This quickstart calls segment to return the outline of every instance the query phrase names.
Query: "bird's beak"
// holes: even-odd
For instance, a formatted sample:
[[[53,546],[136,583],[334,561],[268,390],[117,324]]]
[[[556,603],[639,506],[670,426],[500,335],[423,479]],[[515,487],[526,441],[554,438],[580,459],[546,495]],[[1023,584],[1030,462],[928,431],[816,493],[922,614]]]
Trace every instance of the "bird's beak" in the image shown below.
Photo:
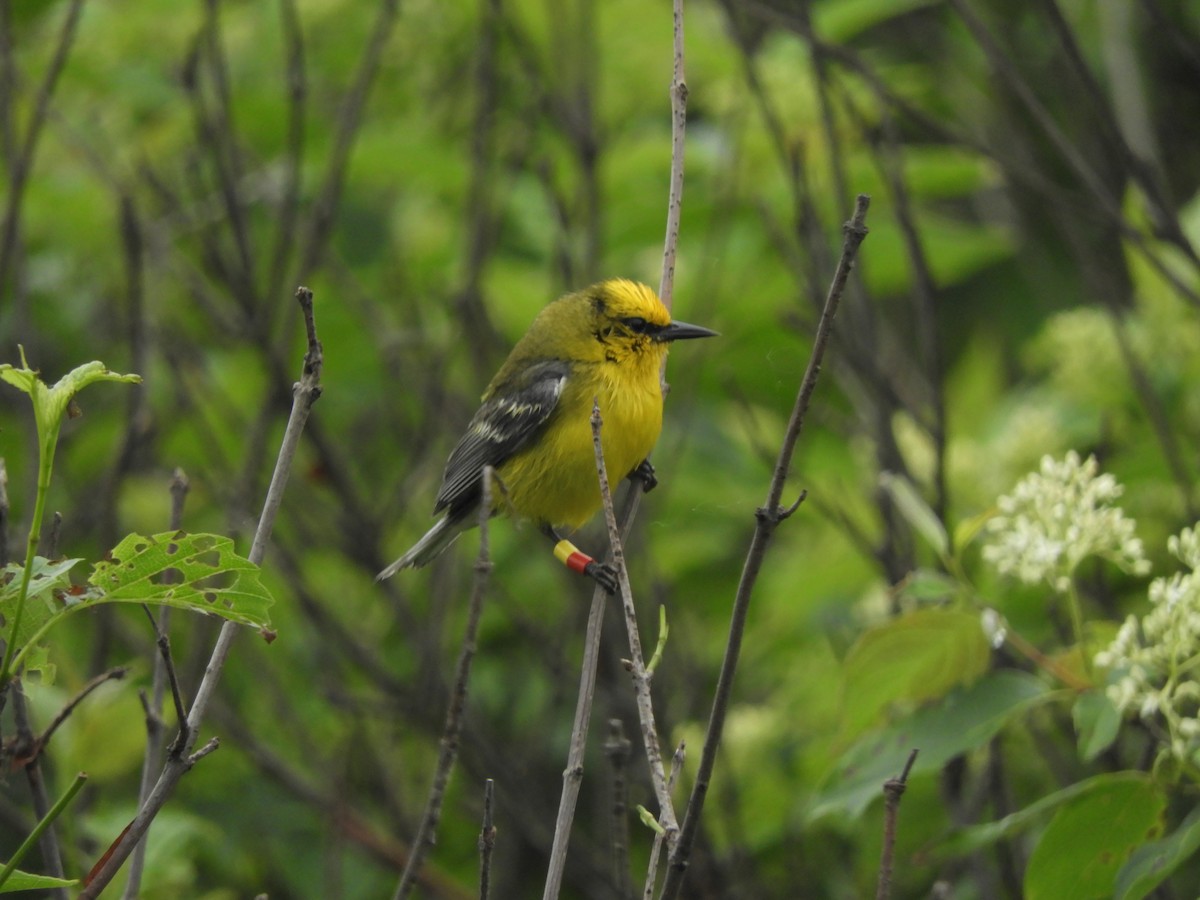
[[[673,321],[657,332],[654,337],[658,342],[669,342],[680,340],[719,336],[717,332],[704,327],[679,321]]]

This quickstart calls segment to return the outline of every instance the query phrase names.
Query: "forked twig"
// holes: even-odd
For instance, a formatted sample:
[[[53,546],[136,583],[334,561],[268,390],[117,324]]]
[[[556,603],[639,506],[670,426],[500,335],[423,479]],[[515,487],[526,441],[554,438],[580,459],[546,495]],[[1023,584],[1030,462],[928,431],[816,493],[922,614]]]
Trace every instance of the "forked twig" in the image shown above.
[[[240,626],[228,621],[221,628],[186,722],[190,737],[181,753],[169,755],[154,788],[140,807],[135,817],[89,874],[85,887],[77,900],[95,900],[110,882],[145,833],[185,773],[201,758],[217,747],[212,740],[196,753],[189,753],[206,715],[234,638]],[[303,286],[296,290],[296,298],[302,308],[308,341],[300,379],[293,387],[293,404],[248,559],[256,564],[262,562],[306,421],[313,405],[323,392],[320,381],[323,367],[323,350],[316,334],[312,292]]]
[[[765,505],[756,512],[756,526],[747,554],[734,601],[725,655],[720,672],[700,761],[677,843],[671,855],[661,898],[669,900],[678,896],[697,832],[727,714],[751,597],[764,559],[767,546],[776,528],[796,507],[783,508],[781,502],[792,458],[816,384],[836,313],[858,250],[867,233],[865,222],[870,197],[859,194],[852,219],[843,226],[844,238],[842,251],[815,334],[813,350],[794,405],[775,466]]]
[[[643,741],[659,808],[659,821],[665,832],[668,847],[673,849],[678,832],[678,826],[664,768],[653,710],[650,683],[641,646],[635,608],[624,558],[622,542],[613,507],[601,441],[602,423],[598,400],[594,400],[591,422],[601,497],[608,530],[612,562],[616,570],[631,654],[629,661]]]

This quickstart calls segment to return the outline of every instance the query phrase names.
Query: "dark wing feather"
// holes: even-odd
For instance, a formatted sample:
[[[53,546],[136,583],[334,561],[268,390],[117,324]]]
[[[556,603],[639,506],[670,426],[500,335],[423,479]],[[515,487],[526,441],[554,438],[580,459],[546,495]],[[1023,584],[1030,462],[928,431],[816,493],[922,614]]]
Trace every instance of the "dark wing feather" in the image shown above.
[[[459,518],[469,513],[479,501],[483,466],[497,467],[527,445],[545,424],[555,409],[569,371],[568,364],[558,359],[531,365],[510,382],[496,385],[470,422],[465,433],[451,452],[436,501],[434,513],[449,508],[451,518]]]

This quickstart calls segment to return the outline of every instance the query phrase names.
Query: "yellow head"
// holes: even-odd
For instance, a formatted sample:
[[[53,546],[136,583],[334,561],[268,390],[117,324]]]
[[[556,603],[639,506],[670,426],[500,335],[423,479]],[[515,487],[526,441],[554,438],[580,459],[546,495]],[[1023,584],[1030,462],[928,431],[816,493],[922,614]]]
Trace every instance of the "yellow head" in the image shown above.
[[[661,362],[671,341],[710,336],[716,334],[708,329],[672,320],[669,312],[650,286],[624,279],[610,279],[563,297],[544,308],[510,355],[509,362],[537,358],[563,358],[577,362],[604,363],[621,363],[632,360]]]

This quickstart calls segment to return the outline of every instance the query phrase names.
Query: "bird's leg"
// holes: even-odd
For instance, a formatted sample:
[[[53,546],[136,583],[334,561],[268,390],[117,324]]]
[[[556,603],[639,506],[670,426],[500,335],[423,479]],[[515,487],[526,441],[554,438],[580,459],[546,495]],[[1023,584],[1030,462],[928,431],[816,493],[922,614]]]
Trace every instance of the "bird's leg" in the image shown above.
[[[654,467],[647,457],[628,475],[629,480],[640,481],[642,485],[643,492],[647,493],[654,489],[658,483],[656,476]]]
[[[541,529],[555,544],[554,549],[555,557],[570,570],[585,575],[593,580],[611,595],[616,593],[618,585],[618,578],[616,570],[611,564],[597,561],[581,551],[569,540],[562,537],[552,526],[542,524]]]

